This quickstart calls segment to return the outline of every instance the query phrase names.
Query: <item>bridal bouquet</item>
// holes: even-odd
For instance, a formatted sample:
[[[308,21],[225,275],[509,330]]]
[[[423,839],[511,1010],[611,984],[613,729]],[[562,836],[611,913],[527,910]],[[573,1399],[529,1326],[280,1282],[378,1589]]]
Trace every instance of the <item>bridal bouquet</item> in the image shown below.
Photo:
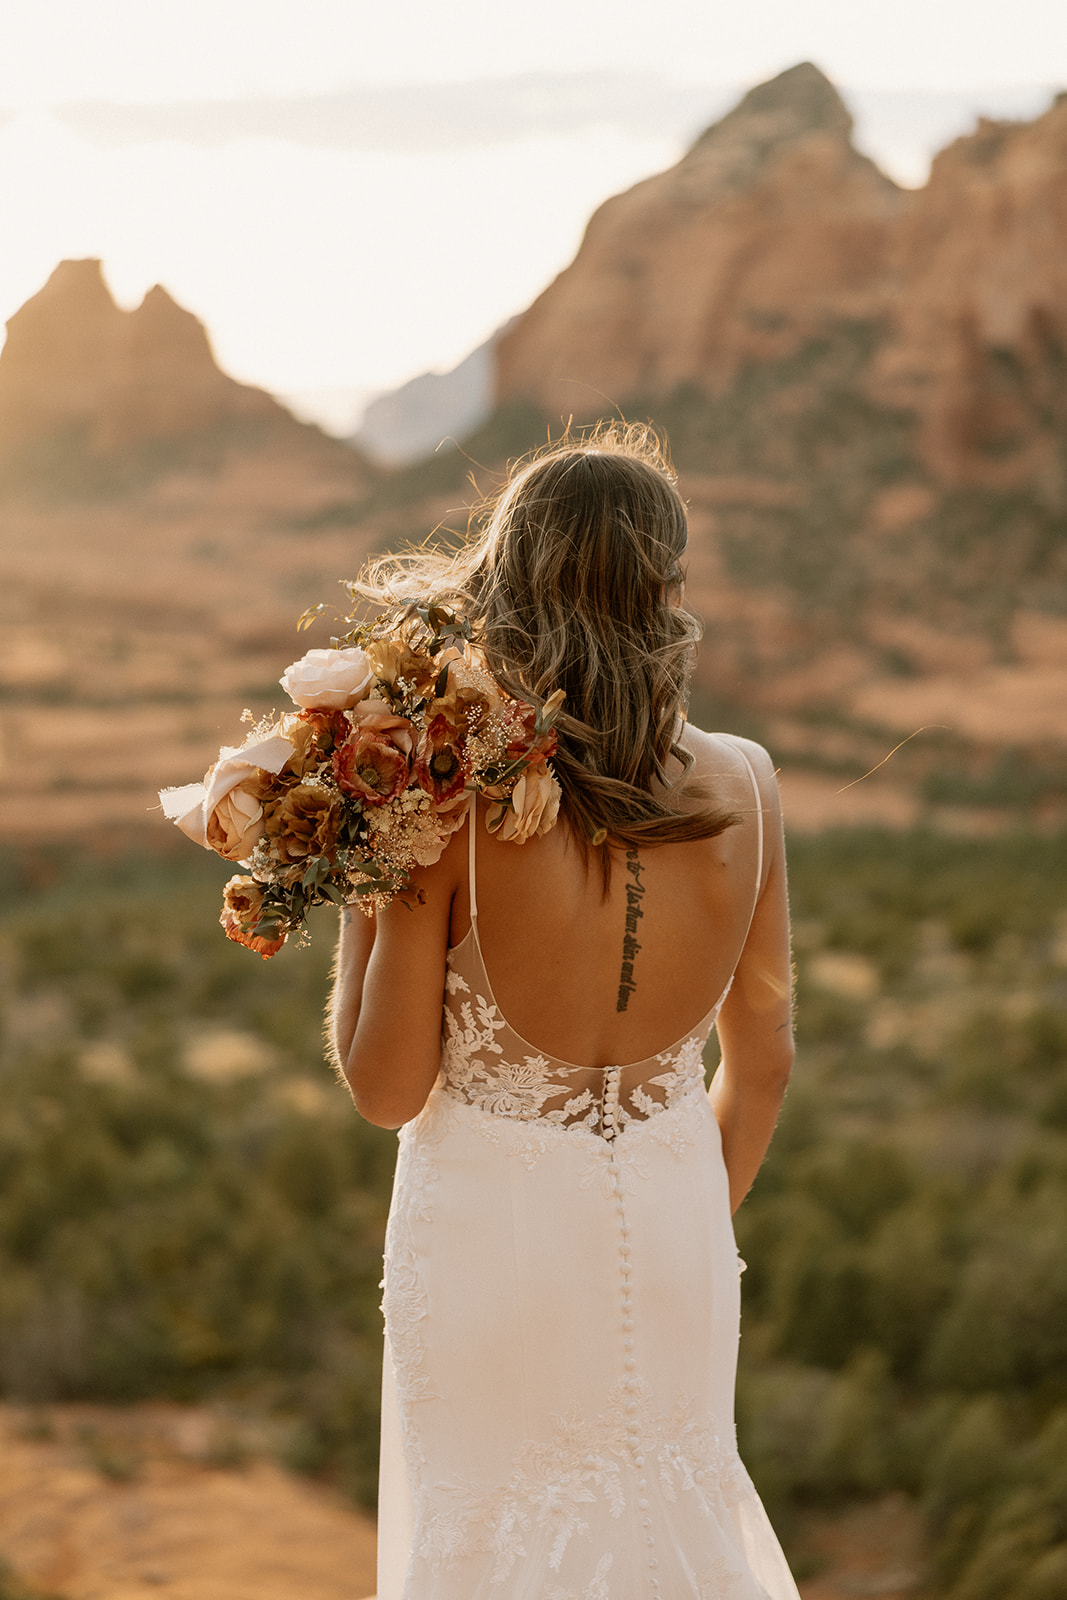
[[[390,632],[360,626],[289,666],[279,682],[298,709],[255,725],[241,747],[224,747],[202,783],[160,792],[164,813],[195,842],[248,869],[227,882],[220,921],[227,936],[268,958],[277,952],[315,904],[356,902],[369,914],[406,890],[413,867],[433,865],[465,818],[473,793],[488,798],[487,829],[517,843],[548,831],[556,821],[561,793],[549,763],[557,741],[552,725],[564,696],[557,690],[540,709],[506,696],[477,655],[464,619],[434,605],[415,608],[409,621]]]

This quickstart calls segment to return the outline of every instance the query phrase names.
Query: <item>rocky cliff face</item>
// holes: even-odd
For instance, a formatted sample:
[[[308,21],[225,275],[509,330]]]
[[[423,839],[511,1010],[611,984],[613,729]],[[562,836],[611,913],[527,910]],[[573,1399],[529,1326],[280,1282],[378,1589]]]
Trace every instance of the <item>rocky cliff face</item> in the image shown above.
[[[1067,96],[1061,95],[1047,113],[1030,124],[981,122],[974,134],[956,141],[936,158],[928,185],[914,196],[895,231],[888,266],[891,331],[872,371],[872,391],[896,404],[907,406],[922,419],[922,455],[930,470],[947,482],[1005,488],[1030,484],[1061,505],[1067,496],[1063,449],[1067,420],[1063,380],[1067,373]]]
[[[500,401],[533,400],[549,411],[585,415],[637,397],[661,397],[689,384],[708,393],[722,392],[748,364],[788,357],[833,319],[880,315],[885,303],[885,262],[908,197],[851,145],[851,117],[833,86],[815,67],[805,63],[752,90],[733,111],[701,137],[678,165],[607,202],[593,215],[578,256],[500,341],[497,353],[497,391]]]
[[[1067,95],[1033,123],[983,123],[939,155],[923,191],[901,191],[852,147],[850,116],[831,83],[812,65],[801,65],[750,92],[722,121],[707,130],[678,165],[608,202],[593,216],[578,256],[498,343],[497,394],[500,402],[532,401],[551,414],[584,417],[630,401],[656,405],[687,390],[711,400],[813,347],[866,331],[867,354],[850,380],[865,404],[914,418],[914,467],[945,487],[1031,490],[1050,504],[1067,505],[1067,398]]]
[[[101,474],[113,476],[151,464],[209,463],[236,441],[246,449],[269,447],[341,455],[345,448],[296,420],[268,393],[230,379],[217,366],[203,325],[156,285],[133,312],[117,308],[104,282],[98,260],[62,261],[43,288],[12,317],[0,359],[0,479],[25,483],[41,476],[79,486]]]

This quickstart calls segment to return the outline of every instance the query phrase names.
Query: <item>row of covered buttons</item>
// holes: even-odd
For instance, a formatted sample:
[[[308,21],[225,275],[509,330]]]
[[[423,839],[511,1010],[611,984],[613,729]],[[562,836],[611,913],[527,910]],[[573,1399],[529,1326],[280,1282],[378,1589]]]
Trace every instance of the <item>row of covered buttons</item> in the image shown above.
[[[632,1292],[632,1253],[624,1193],[617,1169],[614,1174],[614,1188],[619,1232],[623,1366],[628,1397],[626,1401],[626,1436],[634,1466],[640,1475],[637,1480],[638,1506],[647,1543],[651,1593],[655,1597],[661,1593],[655,1573],[659,1563],[655,1555],[647,1478],[644,1473],[645,1463],[637,1421],[640,1409],[638,1397],[639,1385],[636,1370]],[[608,1130],[609,1125],[614,1131],[614,1117],[609,1121],[607,1085],[605,1091],[605,1137],[614,1137]],[[615,1095],[617,1099],[618,1072],[614,1075]]]
[[[611,1067],[606,1071],[603,1092],[602,1115],[602,1132],[605,1139],[611,1141],[616,1137],[619,1131],[618,1122],[620,1076],[622,1070],[618,1067]]]

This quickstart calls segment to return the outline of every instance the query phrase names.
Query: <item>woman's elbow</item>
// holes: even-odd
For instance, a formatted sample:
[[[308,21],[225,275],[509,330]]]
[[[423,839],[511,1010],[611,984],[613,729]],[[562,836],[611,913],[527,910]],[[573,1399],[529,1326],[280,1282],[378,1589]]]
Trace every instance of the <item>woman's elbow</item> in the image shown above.
[[[723,1068],[734,1083],[744,1087],[745,1091],[760,1098],[781,1100],[785,1095],[795,1058],[795,1047],[790,1030],[784,1030],[781,1035],[777,1035],[757,1046],[744,1049],[723,1049]]]
[[[395,1130],[418,1115],[425,1104],[436,1075],[436,1069],[420,1081],[403,1078],[378,1064],[373,1070],[348,1059],[342,1069],[356,1110],[363,1119],[381,1128]]]
[[[379,1102],[377,1097],[368,1097],[352,1089],[352,1098],[355,1109],[362,1119],[378,1127],[388,1130],[397,1130],[407,1121],[411,1120],[411,1116],[389,1104]]]

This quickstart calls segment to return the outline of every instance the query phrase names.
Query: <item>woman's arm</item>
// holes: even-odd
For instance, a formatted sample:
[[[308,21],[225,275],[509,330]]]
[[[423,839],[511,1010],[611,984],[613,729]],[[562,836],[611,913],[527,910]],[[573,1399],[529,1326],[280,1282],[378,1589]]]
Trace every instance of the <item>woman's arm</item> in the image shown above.
[[[353,1040],[360,1014],[365,977],[375,938],[377,919],[375,915],[367,916],[353,904],[341,909],[339,938],[333,964],[332,987],[327,1007],[326,1028],[331,1060],[341,1073]]]
[[[722,1135],[724,1158],[729,1179],[731,1211],[735,1212],[754,1181],[771,1139],[781,1107],[794,1058],[792,1023],[792,974],[783,830],[775,780],[769,757],[757,747],[750,747],[757,756],[757,774],[763,799],[766,875],[746,943],[717,1025],[723,1057],[711,1085],[711,1101]]]
[[[436,865],[413,872],[409,896],[391,902],[370,925],[356,909],[342,925],[329,1015],[335,1061],[349,1086],[359,1114],[379,1126],[395,1128],[419,1114],[439,1071],[442,1015],[452,899],[456,888],[457,861],[466,861],[466,832],[461,829]]]

